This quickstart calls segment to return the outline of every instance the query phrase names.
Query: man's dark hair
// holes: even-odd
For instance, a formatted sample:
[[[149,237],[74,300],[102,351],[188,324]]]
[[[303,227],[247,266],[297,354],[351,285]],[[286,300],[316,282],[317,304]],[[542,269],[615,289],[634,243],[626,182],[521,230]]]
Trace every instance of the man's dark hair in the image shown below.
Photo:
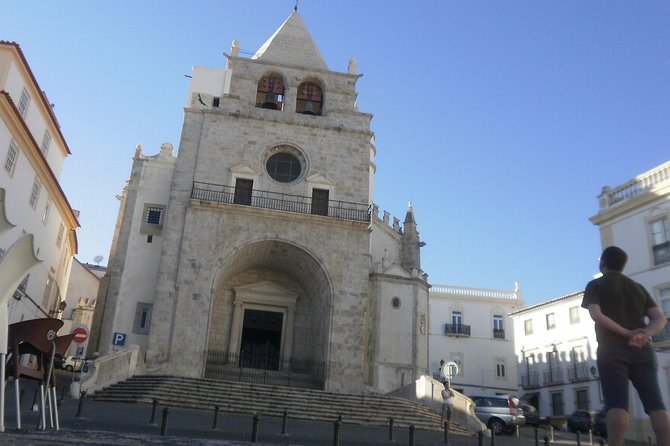
[[[614,246],[608,246],[603,252],[601,256],[601,260],[608,269],[621,272],[624,268],[627,262],[628,257],[625,251],[618,247]]]

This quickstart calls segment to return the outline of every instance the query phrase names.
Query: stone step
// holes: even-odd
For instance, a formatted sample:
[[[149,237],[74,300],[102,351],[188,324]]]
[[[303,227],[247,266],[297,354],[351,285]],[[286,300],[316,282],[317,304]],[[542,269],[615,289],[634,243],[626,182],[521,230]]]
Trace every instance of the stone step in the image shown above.
[[[92,398],[99,401],[133,403],[152,403],[155,399],[162,405],[212,411],[217,404],[222,412],[260,414],[280,417],[286,409],[290,418],[329,421],[335,421],[338,416],[343,416],[343,422],[355,424],[383,426],[388,425],[388,417],[392,416],[397,427],[402,428],[413,424],[417,429],[432,430],[440,430],[440,415],[426,406],[400,398],[371,395],[347,395],[316,390],[218,380],[155,375],[141,375],[111,386],[96,393]],[[459,426],[452,423],[452,429],[455,433],[470,434]]]

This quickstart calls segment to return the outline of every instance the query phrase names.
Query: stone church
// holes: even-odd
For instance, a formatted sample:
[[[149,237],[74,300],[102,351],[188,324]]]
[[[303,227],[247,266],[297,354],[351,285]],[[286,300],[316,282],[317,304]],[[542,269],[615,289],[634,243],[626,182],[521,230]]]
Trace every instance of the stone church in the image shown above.
[[[346,73],[330,70],[298,12],[294,11],[251,58],[240,56],[239,43],[234,40],[224,68],[194,67],[177,157],[170,144],[163,144],[158,155],[146,156],[139,145],[135,152],[130,178],[122,194],[107,274],[101,285],[89,349],[104,355],[132,344],[140,345],[150,373],[214,378],[267,376],[288,377],[286,384],[309,383],[312,387],[346,393],[387,392],[401,387],[428,373],[428,282],[420,266],[420,240],[411,204],[402,223],[373,204],[376,147],[370,125],[373,115],[357,110],[356,63],[351,59]]]

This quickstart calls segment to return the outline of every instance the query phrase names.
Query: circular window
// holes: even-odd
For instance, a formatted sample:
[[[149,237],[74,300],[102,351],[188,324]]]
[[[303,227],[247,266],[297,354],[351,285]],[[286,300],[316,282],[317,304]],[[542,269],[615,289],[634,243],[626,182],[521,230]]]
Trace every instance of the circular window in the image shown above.
[[[267,172],[271,178],[280,183],[290,183],[296,181],[304,175],[306,170],[306,160],[303,154],[297,148],[287,145],[278,145],[266,151],[263,161]]]
[[[400,307],[401,303],[401,301],[399,297],[394,297],[392,300],[392,307],[397,309],[398,308]]]

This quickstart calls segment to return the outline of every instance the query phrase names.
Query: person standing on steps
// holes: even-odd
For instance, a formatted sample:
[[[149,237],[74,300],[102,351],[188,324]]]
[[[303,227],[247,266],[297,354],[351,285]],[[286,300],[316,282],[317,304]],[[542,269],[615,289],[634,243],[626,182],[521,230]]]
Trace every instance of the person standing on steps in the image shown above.
[[[443,382],[444,388],[441,392],[442,399],[443,399],[441,415],[441,426],[444,427],[445,425],[445,419],[446,423],[447,430],[450,430],[450,423],[453,411],[453,406],[455,395],[453,391],[450,386],[450,381],[445,379]]]
[[[649,417],[659,446],[670,446],[670,416],[663,402],[658,382],[656,354],[651,347],[651,337],[659,333],[667,323],[666,317],[643,286],[624,275],[623,270],[628,259],[627,254],[620,248],[611,245],[602,252],[599,265],[602,276],[589,282],[584,292],[582,307],[587,309],[595,323],[595,330],[598,343],[597,362],[607,415],[608,445],[613,446],[623,446],[629,420],[628,381],[632,382]],[[650,321],[645,323],[645,316]]]

